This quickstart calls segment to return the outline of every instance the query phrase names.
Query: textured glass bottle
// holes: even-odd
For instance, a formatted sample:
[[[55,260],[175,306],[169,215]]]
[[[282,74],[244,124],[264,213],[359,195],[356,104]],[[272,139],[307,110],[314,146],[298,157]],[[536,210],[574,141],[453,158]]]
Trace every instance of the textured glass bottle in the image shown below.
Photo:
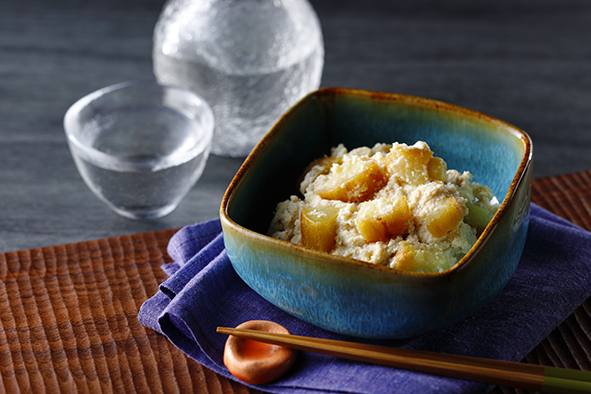
[[[161,83],[189,88],[203,96],[213,109],[216,124],[212,149],[212,153],[223,156],[242,157],[247,155],[283,112],[305,95],[319,87],[324,63],[324,49],[321,28],[315,12],[307,0],[168,0],[155,27],[153,55],[154,69],[157,80]]]

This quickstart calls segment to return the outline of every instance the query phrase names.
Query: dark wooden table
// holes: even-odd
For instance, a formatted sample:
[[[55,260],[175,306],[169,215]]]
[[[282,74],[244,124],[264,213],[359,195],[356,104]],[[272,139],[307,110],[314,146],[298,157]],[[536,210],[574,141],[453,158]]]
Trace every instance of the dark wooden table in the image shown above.
[[[591,2],[564,0],[461,1],[311,0],[323,27],[326,54],[322,86],[338,86],[401,93],[442,100],[492,115],[524,129],[534,139],[534,175],[538,180],[538,198],[547,197],[555,211],[562,210],[561,201],[569,206],[561,212],[571,221],[581,217],[570,199],[560,200],[561,187],[574,185],[579,201],[591,207],[591,201],[580,194],[575,178],[554,176],[591,170]],[[152,79],[151,49],[153,28],[165,1],[161,0],[2,0],[0,7],[0,263],[21,267],[38,262],[57,262],[73,257],[85,259],[94,244],[99,249],[109,244],[105,238],[118,240],[121,256],[132,253],[134,265],[146,257],[135,252],[145,243],[160,254],[174,228],[217,217],[222,194],[243,160],[211,156],[203,176],[175,212],[160,220],[142,222],[120,218],[93,196],[79,177],[67,147],[62,125],[63,113],[79,97],[104,86],[131,79]],[[194,381],[186,386],[203,392],[203,384],[213,392],[246,390],[175,357],[169,368],[206,378],[206,383]],[[57,371],[73,370],[75,379],[52,388],[97,388],[84,381],[85,353],[78,353],[82,364],[58,365]],[[150,381],[133,381],[136,371],[123,369],[118,379],[96,383],[106,391],[114,388],[150,387]],[[551,339],[528,361],[561,364],[558,339]],[[12,365],[0,365],[3,375],[15,373],[17,380],[5,382],[0,391],[13,386],[25,389],[39,383],[20,376],[16,360]],[[591,343],[582,322],[586,322],[588,306],[566,324]],[[135,303],[113,310],[114,316],[131,319],[128,328],[140,330],[134,320]],[[15,342],[0,340],[0,353],[15,355],[13,345],[27,342],[5,330],[4,334]],[[136,343],[163,352],[155,358],[176,352],[149,333],[149,343]],[[128,349],[119,341],[128,337],[124,328],[103,349],[124,352]],[[25,355],[42,355],[43,344],[36,343],[19,350]],[[149,261],[152,279],[167,256]],[[115,367],[111,364],[93,369],[99,376]],[[589,368],[588,358],[584,358],[573,367]],[[75,343],[66,342],[66,352],[76,348]],[[585,355],[589,348],[585,346],[576,351]],[[119,278],[108,278],[107,283],[119,283]],[[82,313],[77,321],[90,323]],[[153,292],[155,281],[144,285]],[[96,260],[90,255],[90,273]],[[78,352],[96,349],[78,347]],[[35,316],[15,315],[26,320]],[[159,373],[173,373],[167,368]]]

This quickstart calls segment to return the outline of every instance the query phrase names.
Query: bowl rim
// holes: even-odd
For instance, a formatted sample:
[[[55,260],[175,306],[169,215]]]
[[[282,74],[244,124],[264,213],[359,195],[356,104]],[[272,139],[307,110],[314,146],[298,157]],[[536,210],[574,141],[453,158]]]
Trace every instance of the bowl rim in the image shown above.
[[[245,160],[232,180],[224,194],[220,207],[220,218],[224,232],[228,229],[263,242],[269,243],[279,249],[287,249],[291,252],[309,256],[315,259],[322,259],[350,266],[365,267],[372,270],[386,272],[393,275],[412,277],[419,279],[440,279],[451,275],[455,272],[463,269],[474,257],[492,235],[509,205],[515,197],[516,191],[522,182],[526,181],[527,170],[533,163],[533,145],[530,136],[520,128],[499,119],[474,110],[437,100],[403,94],[358,89],[335,87],[325,87],[307,94],[283,114],[257,144]],[[230,218],[227,210],[234,193],[240,185],[249,169],[256,161],[270,141],[280,132],[279,126],[292,116],[296,109],[311,97],[318,96],[340,96],[366,97],[379,100],[410,104],[430,108],[438,111],[447,112],[482,120],[495,125],[512,134],[524,143],[524,153],[517,170],[507,191],[506,195],[494,216],[471,248],[456,264],[444,271],[436,273],[428,273],[402,270],[316,250],[268,236],[249,229],[238,224]]]

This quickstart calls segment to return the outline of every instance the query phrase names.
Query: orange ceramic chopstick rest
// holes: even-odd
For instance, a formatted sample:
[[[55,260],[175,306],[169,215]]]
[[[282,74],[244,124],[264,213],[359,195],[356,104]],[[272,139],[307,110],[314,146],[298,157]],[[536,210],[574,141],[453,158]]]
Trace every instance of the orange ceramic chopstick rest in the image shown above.
[[[223,361],[227,368],[234,376],[243,381],[250,384],[261,384],[268,383],[278,378],[288,371],[295,361],[297,355],[297,351],[286,347],[275,345],[265,343],[230,335],[227,340],[224,350]],[[286,328],[276,323],[270,321],[254,320],[240,324],[237,328],[244,329],[248,329],[285,334],[290,334]]]

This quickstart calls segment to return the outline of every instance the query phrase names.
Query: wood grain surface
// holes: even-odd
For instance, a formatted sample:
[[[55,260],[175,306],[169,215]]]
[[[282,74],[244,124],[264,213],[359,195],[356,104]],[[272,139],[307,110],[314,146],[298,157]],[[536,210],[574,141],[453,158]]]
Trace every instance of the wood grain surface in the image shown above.
[[[187,357],[163,336],[141,325],[136,319],[140,306],[157,291],[158,286],[166,277],[160,266],[170,261],[166,248],[169,238],[175,233],[174,229],[0,254],[0,391],[10,393],[25,392],[104,393],[196,393],[213,394],[253,393],[257,391],[218,375]],[[525,358],[524,362],[586,370],[591,370],[591,298],[582,305]],[[532,201],[587,229],[591,229],[591,171],[533,180]],[[512,393],[521,391],[498,386],[494,392]]]
[[[157,291],[158,284],[166,278],[159,266],[169,261],[166,252],[166,245],[174,230],[163,231],[4,254],[0,255],[0,391],[8,393],[28,392],[73,393],[249,393],[244,386],[221,377],[185,356],[163,336],[142,326],[137,319],[139,309],[143,302]]]

